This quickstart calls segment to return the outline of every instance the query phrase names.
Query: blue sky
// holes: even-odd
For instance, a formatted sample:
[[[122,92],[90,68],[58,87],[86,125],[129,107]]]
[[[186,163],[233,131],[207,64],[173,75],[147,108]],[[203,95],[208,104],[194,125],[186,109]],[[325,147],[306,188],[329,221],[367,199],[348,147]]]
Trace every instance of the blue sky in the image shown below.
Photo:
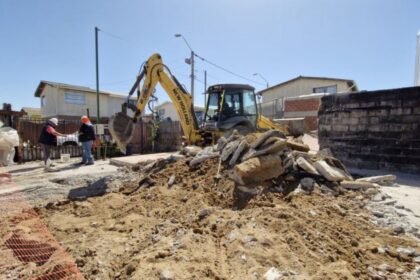
[[[273,85],[300,75],[324,76],[355,79],[361,89],[367,90],[409,86],[413,86],[416,35],[420,27],[420,1],[416,0],[232,0],[191,0],[117,1],[107,0],[95,1],[77,0],[67,1],[39,0],[35,1],[1,0],[0,5],[0,102],[10,102],[16,110],[23,106],[39,106],[39,100],[32,95],[41,79],[85,86],[95,88],[94,26],[104,31],[99,33],[100,51],[100,89],[126,93],[131,86],[142,62],[155,52],[159,52],[175,76],[190,90],[189,67],[183,60],[189,56],[189,50],[182,40],[174,37],[174,33],[182,33],[196,52],[207,59],[256,82],[241,79],[198,60],[196,66],[196,104],[203,104],[203,70],[208,71],[208,84],[225,83],[248,83],[259,89],[264,88],[264,81],[252,74],[259,71]],[[158,88],[157,95],[161,102],[168,99],[162,90]]]

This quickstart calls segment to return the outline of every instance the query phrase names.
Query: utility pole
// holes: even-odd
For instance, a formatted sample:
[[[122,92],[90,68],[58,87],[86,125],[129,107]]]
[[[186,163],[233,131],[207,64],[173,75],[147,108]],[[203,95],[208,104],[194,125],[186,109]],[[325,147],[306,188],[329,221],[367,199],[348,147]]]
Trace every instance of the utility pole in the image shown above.
[[[97,27],[95,27],[95,44],[96,64],[96,87],[97,107],[97,117],[96,126],[97,130],[96,133],[98,133],[98,126],[100,122],[100,110],[99,91],[99,67],[98,48],[98,34],[99,28]],[[99,160],[101,154],[100,150],[100,146],[98,149],[97,147],[97,156]]]
[[[207,90],[207,73],[205,69],[204,72],[204,105],[206,109],[207,105],[207,94],[206,96]]]
[[[195,77],[194,72],[194,55],[195,57],[194,51],[191,50],[191,59],[190,57],[191,63],[191,89],[192,103],[194,106],[194,81]]]
[[[185,59],[185,61],[187,64],[191,64],[191,72],[190,76],[191,80],[191,89],[192,103],[194,106],[194,81],[195,77],[194,70],[194,58],[195,54],[188,42],[183,35],[178,33],[178,34],[173,35],[178,38],[182,38],[187,46],[190,50],[191,51],[191,55],[189,59]]]
[[[269,84],[266,78],[263,77],[265,76],[263,76],[259,73],[254,73],[253,76],[258,76],[263,79],[266,83],[266,88],[270,87],[269,86]]]

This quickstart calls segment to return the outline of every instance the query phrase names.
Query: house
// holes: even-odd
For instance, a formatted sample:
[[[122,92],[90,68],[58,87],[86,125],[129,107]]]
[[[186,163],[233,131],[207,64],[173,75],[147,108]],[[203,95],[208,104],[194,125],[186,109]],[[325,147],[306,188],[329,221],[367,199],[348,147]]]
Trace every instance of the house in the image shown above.
[[[96,90],[88,87],[66,84],[48,81],[40,81],[40,82],[34,94],[36,97],[40,98],[41,108],[41,114],[43,118],[56,117],[60,119],[77,119],[84,115],[89,115],[92,119],[96,119],[97,111],[97,101]],[[126,96],[122,94],[118,94],[105,91],[100,91],[99,96],[99,103],[100,117],[106,119],[108,118],[117,112],[121,111],[122,105],[126,101]],[[136,97],[133,97],[129,99],[134,105],[136,102]]]
[[[170,101],[166,101],[156,106],[155,107],[154,109],[157,113],[161,119],[166,120],[164,119],[169,119],[173,121],[179,121],[179,117],[174,104]],[[204,107],[196,106],[194,106],[194,110],[198,121],[200,122],[204,119],[205,109]]]
[[[283,117],[284,106],[285,104],[285,99],[304,95],[323,94],[334,94],[340,92],[358,91],[358,87],[354,80],[336,78],[303,76],[299,76],[292,79],[278,84],[263,90],[257,93],[262,97],[261,109],[263,114],[268,117],[275,118]]]
[[[31,119],[42,119],[41,108],[26,107],[22,107],[22,111],[26,112],[26,116]]]
[[[12,109],[12,105],[8,103],[3,103],[3,106],[1,110],[0,108],[0,127],[3,126],[7,126],[11,127],[16,128],[17,120],[19,120],[17,119],[27,114],[23,110],[19,111],[13,111]]]
[[[337,78],[319,77],[299,76],[295,78],[278,84],[263,90],[258,93],[262,97],[262,101],[260,105],[260,109],[263,115],[273,119],[284,119],[281,121],[288,121],[292,119],[297,120],[303,120],[303,124],[306,130],[317,130],[317,116],[321,98],[326,94],[335,94],[341,92],[353,92],[358,91],[358,86],[354,80]]]

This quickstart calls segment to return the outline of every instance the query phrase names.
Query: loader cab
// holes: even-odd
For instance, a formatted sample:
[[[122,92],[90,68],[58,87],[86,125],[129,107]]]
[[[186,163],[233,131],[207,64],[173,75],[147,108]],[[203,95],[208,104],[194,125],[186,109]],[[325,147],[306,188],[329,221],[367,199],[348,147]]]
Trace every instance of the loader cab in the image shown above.
[[[235,129],[247,130],[247,132],[256,130],[257,114],[257,107],[255,93],[255,88],[248,85],[234,84],[222,84],[210,86],[207,91],[207,96],[206,109],[203,127],[204,130],[209,131],[214,131],[218,130],[223,131],[227,131]]]

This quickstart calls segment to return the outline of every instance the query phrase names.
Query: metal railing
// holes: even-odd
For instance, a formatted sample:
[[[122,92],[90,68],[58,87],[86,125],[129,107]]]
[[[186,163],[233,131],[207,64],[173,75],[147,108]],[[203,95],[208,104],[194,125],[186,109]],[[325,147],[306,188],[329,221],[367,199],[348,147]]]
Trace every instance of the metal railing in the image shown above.
[[[259,112],[264,116],[272,119],[281,118],[284,116],[284,110],[283,106],[284,104],[284,100],[283,98],[279,98],[271,101],[263,102],[259,102],[258,104],[259,108]]]

